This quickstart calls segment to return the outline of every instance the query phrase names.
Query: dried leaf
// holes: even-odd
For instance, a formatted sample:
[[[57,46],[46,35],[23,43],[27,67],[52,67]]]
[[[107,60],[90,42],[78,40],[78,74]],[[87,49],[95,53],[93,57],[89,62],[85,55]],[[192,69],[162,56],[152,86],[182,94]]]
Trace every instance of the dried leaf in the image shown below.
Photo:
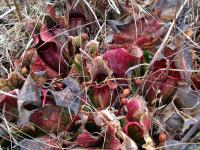
[[[200,114],[199,110],[200,108],[199,97],[199,93],[197,89],[197,91],[192,89],[186,85],[179,85],[179,87],[176,92],[175,94],[174,101],[175,106],[185,118],[184,119],[179,116],[176,113],[176,117],[171,117],[170,121],[171,119],[173,122],[173,118],[175,122],[178,122],[179,127],[183,132],[187,129],[189,129],[190,125],[195,124],[196,122],[194,119],[198,120],[200,118]],[[176,118],[180,118],[178,119],[176,121]],[[184,120],[184,125],[183,123]],[[182,126],[183,124],[183,128]],[[188,117],[189,116],[191,117]]]
[[[24,81],[17,72],[16,73],[15,71],[11,73],[10,76],[6,79],[4,79],[0,78],[0,90],[6,92],[12,91],[12,90],[16,89],[21,88],[24,82]]]
[[[22,63],[17,66],[21,65],[21,67],[24,67],[29,68],[29,66],[31,63],[32,59],[36,54],[37,49],[35,48],[29,48],[31,49],[27,49],[24,53],[19,61]]]
[[[199,112],[198,112],[200,108],[199,99],[199,92],[190,88],[190,87],[187,86],[189,85],[182,85],[182,86],[180,85],[175,94],[174,102],[177,108],[183,111],[189,115],[194,116],[192,117],[198,116]]]
[[[92,81],[96,81],[97,83],[101,82],[105,80],[105,78],[110,77],[111,77],[112,73],[112,71],[108,67],[106,63],[102,58],[101,56],[98,56],[94,58],[91,64],[88,64],[89,71],[90,75]]]
[[[65,87],[63,90],[59,91],[51,92],[54,97],[54,99],[56,103],[56,105],[60,106],[67,107],[73,112],[71,113],[77,114],[79,110],[80,106],[81,99],[83,92],[81,92],[80,86],[78,82],[74,79],[70,77],[66,77],[63,82]]]
[[[198,149],[198,145],[196,144],[184,144],[181,142],[176,140],[172,140],[170,139],[168,140],[164,143],[165,145],[164,144],[165,150],[177,149],[180,150],[187,150],[185,149],[190,150]]]
[[[170,136],[174,136],[174,137],[178,135],[176,134],[181,132],[181,128],[183,127],[184,121],[182,117],[177,113],[175,113],[177,112],[173,113],[173,115],[168,118],[165,123],[166,125],[166,130],[172,135]]]
[[[42,106],[41,95],[41,89],[43,85],[46,81],[46,72],[44,71],[37,71],[39,72],[34,72],[29,75],[26,80],[22,88],[18,97],[18,102],[17,100],[18,105],[19,115],[19,122],[22,124],[27,124],[29,121],[29,117],[32,112],[31,111]]]
[[[170,21],[174,19],[176,15],[177,11],[177,8],[179,8],[181,3],[181,0],[163,0],[159,2],[159,6],[158,7],[160,10],[160,18],[165,21]]]
[[[46,136],[38,138],[37,138],[33,140],[31,139],[23,139],[20,143],[19,141],[19,146],[14,147],[17,149],[19,148],[21,150],[25,150],[29,149],[30,150],[34,150],[38,149],[39,150],[39,149],[48,150],[50,149],[57,150],[61,149],[61,145],[60,145],[59,141],[58,141],[54,139],[49,138],[51,137]]]
[[[145,133],[144,136],[145,144],[142,145],[142,149],[143,148],[147,150],[155,150],[155,145],[152,139],[148,133]]]

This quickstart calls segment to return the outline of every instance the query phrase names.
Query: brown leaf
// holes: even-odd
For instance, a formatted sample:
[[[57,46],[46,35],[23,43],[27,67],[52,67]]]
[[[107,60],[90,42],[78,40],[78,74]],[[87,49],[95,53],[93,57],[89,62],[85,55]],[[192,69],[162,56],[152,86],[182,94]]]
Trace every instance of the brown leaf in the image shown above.
[[[0,90],[5,91],[3,92],[8,92],[13,90],[16,89],[21,88],[22,84],[23,86],[24,81],[22,77],[20,77],[19,72],[18,74],[15,70],[14,73],[13,71],[7,79],[4,79],[0,78]]]
[[[101,82],[105,80],[105,78],[110,77],[111,77],[112,73],[111,69],[107,66],[107,64],[103,59],[101,56],[96,56],[98,57],[95,57],[91,63],[90,65],[88,62],[88,66],[90,75],[92,81],[96,81],[97,83]]]
[[[20,60],[19,58],[19,62],[21,62],[17,65],[15,66],[20,66],[20,64],[22,68],[23,67],[29,68],[29,66],[31,63],[32,59],[35,55],[37,49],[35,48],[29,48],[31,49],[27,49],[22,56]]]
[[[159,3],[158,9],[160,9],[160,18],[165,21],[170,21],[174,19],[176,15],[177,11],[177,8],[179,8],[181,3],[181,0],[161,0]]]

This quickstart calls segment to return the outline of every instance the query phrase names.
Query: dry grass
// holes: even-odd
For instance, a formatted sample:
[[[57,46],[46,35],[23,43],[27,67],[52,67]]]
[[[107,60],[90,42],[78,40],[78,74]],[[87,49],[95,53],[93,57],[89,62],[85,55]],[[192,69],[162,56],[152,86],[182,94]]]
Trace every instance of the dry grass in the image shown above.
[[[27,0],[30,8],[25,4],[27,3],[21,4],[17,4],[19,8],[18,12],[15,6],[17,5],[12,2],[9,2],[11,9],[9,7],[6,2],[1,0],[0,3],[0,76],[4,76],[9,74],[15,69],[14,64],[14,57],[16,56],[20,57],[24,51],[28,48],[30,44],[31,38],[25,34],[25,24],[27,21],[36,20],[38,21],[43,19],[45,13],[44,11],[45,5],[43,0],[29,1]],[[193,32],[197,32],[199,26],[195,24],[194,20],[195,21],[200,12],[199,8],[200,2],[197,0],[192,1],[192,7],[187,8],[186,6],[189,0],[185,0],[177,13],[177,17],[173,21],[163,41],[155,55],[152,62],[149,66],[158,59],[158,57],[162,51],[167,42],[173,40],[177,35],[181,35],[186,37],[186,48],[199,48],[199,44],[195,42],[195,37],[189,37],[183,33],[189,29],[193,29]],[[106,24],[100,25],[99,21],[96,15],[92,5],[86,0],[84,0],[85,3],[91,11],[94,16],[99,28],[97,34],[92,37],[96,40],[102,33],[106,33]],[[17,142],[10,132],[10,128],[14,126],[5,120],[4,116],[1,116],[4,122],[1,125],[9,134],[12,138],[11,138],[14,143],[17,144]],[[135,2],[132,3],[132,7],[137,8],[141,13],[146,13],[151,15],[147,10],[143,8],[143,5]],[[95,107],[88,103],[85,103],[86,107],[92,110],[94,114],[104,119],[104,116],[95,109]],[[117,13],[119,13],[119,10],[113,0],[108,0],[109,4],[113,10]],[[176,23],[183,22],[178,20],[182,20],[187,23],[184,27],[180,26],[176,26]],[[86,52],[81,50],[82,55],[88,55]],[[192,70],[185,70],[187,71],[196,72],[200,72],[194,69]],[[163,124],[156,119],[156,123],[161,125]],[[174,29],[178,29],[176,30],[180,31],[174,34]],[[88,88],[87,87],[83,90],[87,93]],[[135,65],[134,67],[129,69],[136,69]],[[185,71],[183,70],[175,70],[178,71]],[[85,76],[84,71],[82,76]],[[178,143],[181,144],[187,144],[185,143]],[[183,13],[187,13],[184,16]],[[105,14],[105,19],[107,14]],[[148,65],[147,63],[143,65]],[[140,78],[145,78],[144,76]],[[156,82],[155,80],[151,82]],[[163,148],[160,147],[156,149]]]

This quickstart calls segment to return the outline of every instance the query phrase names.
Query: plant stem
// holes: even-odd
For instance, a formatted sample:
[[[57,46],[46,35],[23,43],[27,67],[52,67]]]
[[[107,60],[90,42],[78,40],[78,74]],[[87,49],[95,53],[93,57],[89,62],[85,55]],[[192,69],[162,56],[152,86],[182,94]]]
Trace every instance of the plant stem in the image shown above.
[[[15,4],[16,9],[20,22],[22,21],[22,17],[20,11],[19,5],[17,4],[16,0],[12,0],[14,1],[14,6]]]

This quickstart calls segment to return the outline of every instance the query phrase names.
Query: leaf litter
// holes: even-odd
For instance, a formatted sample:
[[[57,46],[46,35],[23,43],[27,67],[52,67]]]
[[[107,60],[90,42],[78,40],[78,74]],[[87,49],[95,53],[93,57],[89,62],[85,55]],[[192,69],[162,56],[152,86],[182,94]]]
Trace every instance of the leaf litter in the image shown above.
[[[144,149],[148,150],[161,149],[199,149],[200,135],[200,115],[199,84],[200,80],[199,65],[199,8],[200,4],[198,0],[154,0],[148,1],[98,0],[69,0],[59,1],[5,0],[0,2],[0,112],[0,140],[1,148],[6,149],[94,149],[133,150]]]

